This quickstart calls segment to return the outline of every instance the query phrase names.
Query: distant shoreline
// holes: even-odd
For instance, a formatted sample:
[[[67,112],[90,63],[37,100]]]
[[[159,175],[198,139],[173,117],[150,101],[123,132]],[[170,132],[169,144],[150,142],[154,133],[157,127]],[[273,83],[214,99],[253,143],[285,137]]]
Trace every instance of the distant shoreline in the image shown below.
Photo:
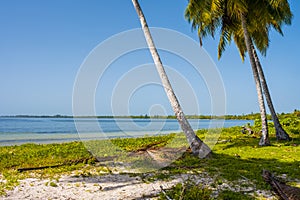
[[[93,116],[80,116],[62,115],[56,114],[58,115],[12,115],[0,116],[0,118],[96,118],[100,119],[107,118],[112,118],[110,119],[116,118],[141,119],[176,119],[176,117],[172,115],[165,116],[159,115],[150,116],[146,115],[141,115],[121,116]],[[232,115],[219,116],[203,115],[187,115],[185,116],[189,119],[223,119],[228,120],[230,119],[235,120],[233,119],[242,120],[254,120],[259,118],[261,114],[257,113],[250,113],[252,114]],[[268,119],[272,119],[270,115],[268,115]]]

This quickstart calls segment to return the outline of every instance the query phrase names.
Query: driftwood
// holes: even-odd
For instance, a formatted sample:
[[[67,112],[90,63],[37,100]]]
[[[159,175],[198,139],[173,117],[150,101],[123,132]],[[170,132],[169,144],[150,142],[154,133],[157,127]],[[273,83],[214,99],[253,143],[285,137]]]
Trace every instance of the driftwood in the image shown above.
[[[50,168],[56,168],[64,165],[62,164],[58,165],[48,166],[35,167],[25,168],[18,168],[17,171],[20,172],[28,171],[37,170],[45,169]]]
[[[158,148],[155,146],[165,143],[165,141],[159,141],[161,142],[156,142],[152,143],[140,148],[133,151],[133,152],[137,152],[146,151],[151,149],[155,149],[155,147]]]
[[[241,131],[242,131],[243,134],[247,133],[245,132],[248,131],[248,134],[251,135],[255,132],[251,129],[251,128],[243,126]]]
[[[64,162],[64,163],[56,165],[46,166],[35,167],[23,168],[18,168],[17,171],[20,172],[36,170],[38,170],[50,168],[55,168],[67,165],[71,165],[75,164],[82,163],[86,162],[91,159],[95,159],[92,157],[88,157],[90,158],[83,158],[75,160],[69,160]]]
[[[262,176],[265,181],[270,184],[274,192],[283,200],[300,200],[300,188],[294,187],[287,185],[283,182],[279,180],[271,174],[272,173],[266,170],[263,170]]]

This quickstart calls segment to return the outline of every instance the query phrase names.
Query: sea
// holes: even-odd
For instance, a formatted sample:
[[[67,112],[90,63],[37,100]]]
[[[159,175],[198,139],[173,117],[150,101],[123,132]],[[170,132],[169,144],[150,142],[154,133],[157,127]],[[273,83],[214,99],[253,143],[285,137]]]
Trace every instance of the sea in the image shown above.
[[[85,140],[90,140],[131,137],[136,137],[165,134],[182,131],[176,119],[155,119],[151,118],[145,119],[119,118],[69,118],[37,117],[33,118],[27,117],[0,117],[0,146],[20,145],[26,143],[36,143],[40,144],[51,143],[58,143]],[[248,124],[248,123],[253,124],[253,120],[219,120],[197,119],[189,119],[190,124],[194,130],[212,128],[217,128],[237,126],[242,126]]]

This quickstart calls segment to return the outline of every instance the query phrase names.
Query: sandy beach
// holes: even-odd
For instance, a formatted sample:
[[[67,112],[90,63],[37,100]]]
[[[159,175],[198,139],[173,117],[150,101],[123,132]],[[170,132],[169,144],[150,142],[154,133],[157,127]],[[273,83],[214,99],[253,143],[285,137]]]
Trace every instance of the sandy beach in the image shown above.
[[[144,181],[140,176],[138,176],[127,174],[122,175],[120,174],[108,174],[103,176],[83,177],[77,177],[73,175],[63,176],[57,180],[29,178],[20,181],[20,185],[13,190],[7,192],[7,195],[2,200],[29,199],[81,199],[89,200],[95,199],[154,199],[161,191],[161,187],[167,189],[180,182],[181,182],[183,177],[178,177],[168,181],[163,181],[159,180],[151,182]]]
[[[205,174],[199,175],[185,174],[177,175],[167,180],[145,181],[140,175],[128,174],[106,174],[101,176],[81,177],[77,177],[73,175],[65,175],[56,180],[46,179],[28,178],[20,181],[20,184],[12,190],[7,192],[6,196],[2,197],[3,200],[7,200],[28,199],[32,200],[47,199],[78,200],[94,200],[98,199],[109,200],[146,199],[157,199],[162,190],[161,188],[166,189],[170,188],[178,183],[186,181],[193,181],[206,187],[209,187],[214,180],[206,175]],[[243,192],[258,197],[262,197],[265,199],[276,199],[271,193],[270,191],[257,191],[252,187],[243,187],[239,184],[233,185],[234,184],[224,182],[213,189],[213,196],[217,196],[218,192],[229,189],[229,190]],[[241,180],[242,182],[246,180]]]
[[[61,177],[58,182],[54,181],[56,185],[50,186],[51,179],[42,180],[32,178],[20,181],[20,185],[13,190],[8,192],[6,196],[2,200],[29,199],[82,199],[86,200],[99,199],[146,199],[151,198],[160,192],[160,185],[167,189],[180,181],[178,179],[167,182],[157,181],[151,183],[145,183],[138,177],[131,177],[128,175],[104,175],[106,176],[83,178],[77,178],[70,176]]]

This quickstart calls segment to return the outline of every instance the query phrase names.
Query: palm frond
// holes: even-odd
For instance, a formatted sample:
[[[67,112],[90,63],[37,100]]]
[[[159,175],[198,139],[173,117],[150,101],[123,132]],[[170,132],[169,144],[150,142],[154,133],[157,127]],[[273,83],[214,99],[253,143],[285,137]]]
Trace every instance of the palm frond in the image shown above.
[[[197,30],[201,46],[203,43],[203,38],[210,35],[214,38],[216,30],[220,30],[220,35],[218,49],[218,58],[220,59],[227,46],[233,38],[242,59],[244,62],[246,51],[247,53],[241,22],[240,15],[243,14],[247,20],[247,28],[251,38],[256,48],[265,56],[269,45],[269,32],[272,28],[283,36],[282,26],[291,24],[293,16],[289,5],[288,0],[190,0],[185,12],[185,16],[192,26],[192,30]]]
[[[226,48],[227,44],[231,44],[232,34],[231,30],[226,29],[226,27],[222,27],[222,29],[219,42],[218,49],[218,59],[220,59],[222,55]]]

